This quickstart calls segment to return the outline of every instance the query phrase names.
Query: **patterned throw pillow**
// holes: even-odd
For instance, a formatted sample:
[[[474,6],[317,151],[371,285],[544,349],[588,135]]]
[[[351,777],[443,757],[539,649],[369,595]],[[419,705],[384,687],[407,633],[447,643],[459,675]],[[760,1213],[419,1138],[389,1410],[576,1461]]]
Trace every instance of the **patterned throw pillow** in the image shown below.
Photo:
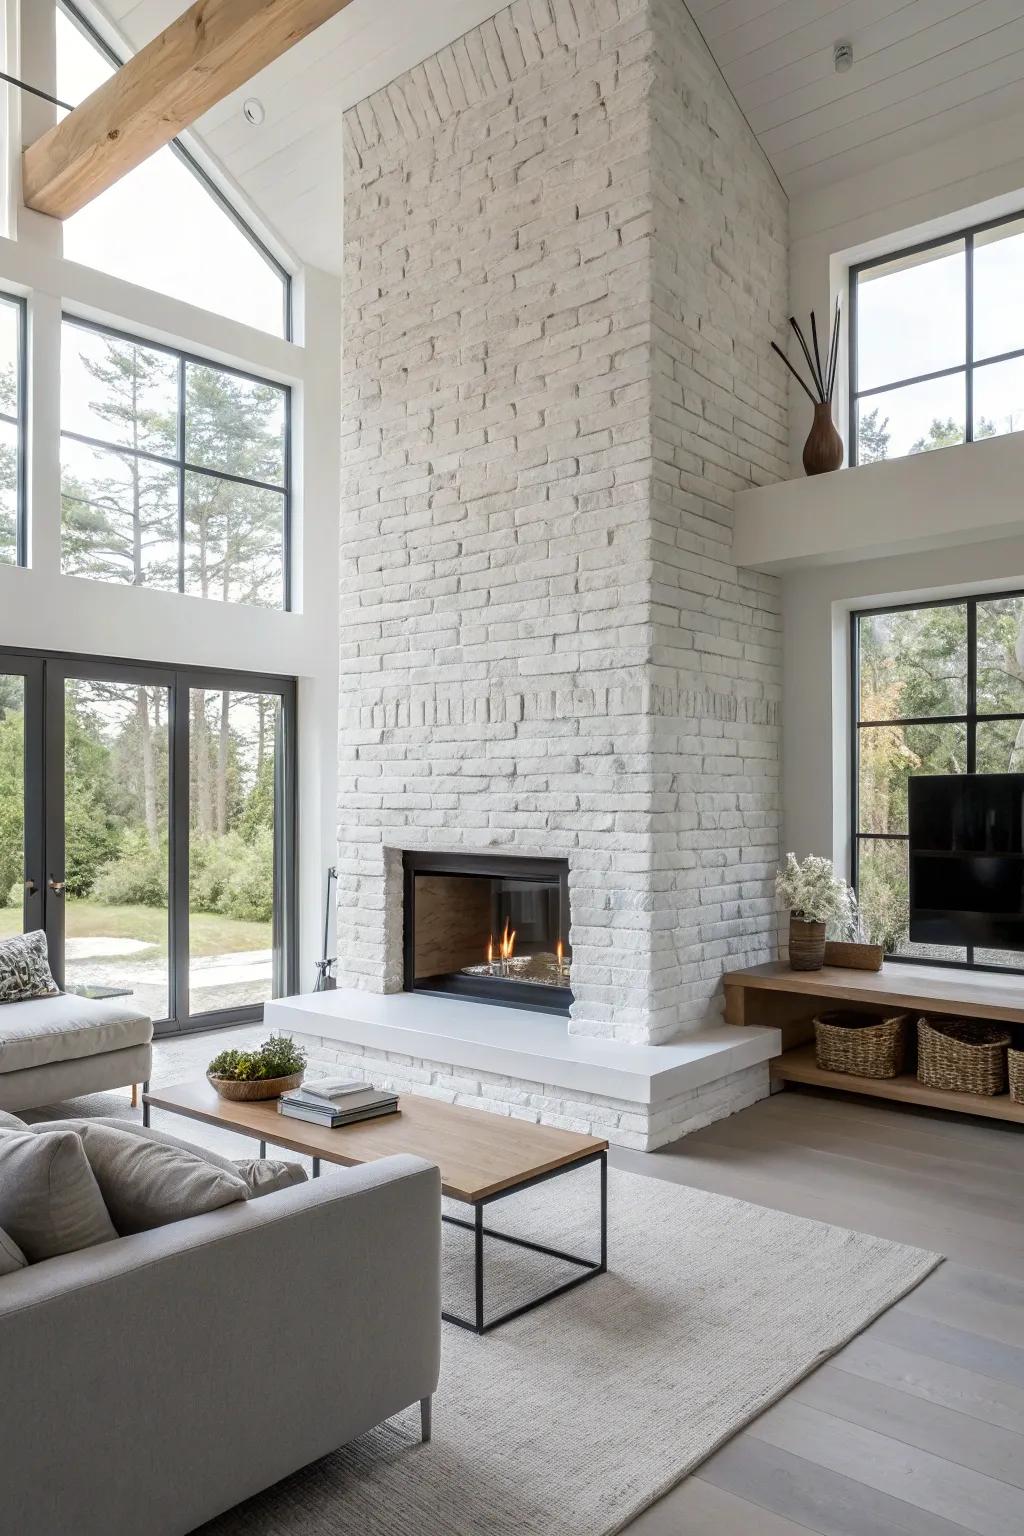
[[[39,930],[0,942],[0,1004],[27,1000],[54,995],[59,991],[50,972],[46,937],[43,931]]]

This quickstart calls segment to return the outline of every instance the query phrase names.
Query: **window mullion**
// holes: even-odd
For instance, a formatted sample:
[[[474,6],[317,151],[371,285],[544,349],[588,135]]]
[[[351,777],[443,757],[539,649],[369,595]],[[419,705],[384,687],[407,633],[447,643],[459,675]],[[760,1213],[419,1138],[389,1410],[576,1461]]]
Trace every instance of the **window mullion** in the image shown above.
[[[178,591],[185,593],[185,472],[184,465],[186,454],[186,369],[184,357],[178,357],[177,442],[177,483],[178,500],[177,509],[178,531]]]
[[[60,414],[60,390],[54,388],[54,381],[60,378],[62,321],[60,298],[37,289],[29,298],[29,332],[32,340],[28,374],[29,389],[25,407],[31,424],[28,449],[28,505],[26,511],[29,547],[24,552],[25,562],[40,570],[56,573],[61,570],[61,532],[62,510]]]
[[[965,348],[966,364],[965,387],[965,441],[970,442],[974,440],[973,405],[973,384],[974,350],[973,338],[974,288],[974,234],[970,231],[965,237]]]

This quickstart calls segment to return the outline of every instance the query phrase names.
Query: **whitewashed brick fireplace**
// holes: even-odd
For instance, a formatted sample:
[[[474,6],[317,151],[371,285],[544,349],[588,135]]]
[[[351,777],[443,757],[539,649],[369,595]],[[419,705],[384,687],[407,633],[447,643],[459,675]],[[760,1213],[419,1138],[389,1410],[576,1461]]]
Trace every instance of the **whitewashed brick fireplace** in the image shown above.
[[[786,474],[786,389],[768,346],[786,319],[785,198],[680,0],[520,0],[345,115],[345,377],[339,841],[339,987],[376,995],[402,990],[402,851],[491,851],[568,860],[571,913],[571,1041],[669,1052],[716,1035],[722,968],[767,958],[775,940],[771,878],[779,851],[780,619],[776,583],[731,562],[732,493]],[[567,1123],[610,1126],[633,1145],[652,1145],[767,1092],[766,1048],[755,1062],[721,1053],[717,1076],[663,1097],[662,1118],[623,1097],[559,1094],[557,1084],[404,1052],[408,1083]],[[366,1054],[378,1076],[388,1057],[364,1035],[320,1050],[332,1064]]]

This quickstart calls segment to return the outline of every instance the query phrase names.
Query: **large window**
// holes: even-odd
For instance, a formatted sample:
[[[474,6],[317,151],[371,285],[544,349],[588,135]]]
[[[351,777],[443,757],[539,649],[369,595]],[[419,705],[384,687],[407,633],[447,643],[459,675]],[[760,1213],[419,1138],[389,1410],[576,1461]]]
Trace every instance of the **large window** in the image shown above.
[[[851,363],[851,451],[854,464],[898,457],[1024,429],[1024,215],[992,222],[855,267],[850,271]]]
[[[67,573],[101,580],[182,592],[210,599],[270,607],[288,607],[289,481],[289,389],[69,317],[62,326],[61,385],[62,471],[62,569]]]
[[[24,415],[25,409],[25,305],[23,300],[0,294],[0,564],[24,563],[25,449]]]
[[[279,678],[0,651],[0,937],[45,927],[55,976],[67,990],[95,997],[130,996],[165,1030],[260,1016],[264,1001],[294,990],[294,684]]]
[[[884,943],[889,953],[920,960],[1024,971],[1024,953],[911,944],[908,938],[908,854],[907,781],[912,775],[1024,772],[1024,593],[1009,593],[853,614],[854,783],[853,808],[854,880],[872,939]]]
[[[68,258],[279,335],[289,334],[290,281],[287,271],[231,206],[186,149],[176,141],[156,153],[64,223],[64,253]],[[120,61],[70,2],[62,0],[56,15],[57,96],[74,106],[115,73]]]

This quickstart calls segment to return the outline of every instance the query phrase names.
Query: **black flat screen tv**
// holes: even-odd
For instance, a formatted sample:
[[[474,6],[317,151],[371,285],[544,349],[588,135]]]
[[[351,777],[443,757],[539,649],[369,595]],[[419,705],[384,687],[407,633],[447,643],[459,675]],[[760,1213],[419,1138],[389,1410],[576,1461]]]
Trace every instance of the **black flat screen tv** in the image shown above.
[[[949,946],[977,946],[1003,950],[1024,950],[1024,774],[973,774],[911,777],[908,783],[909,815],[909,936],[912,942]]]

